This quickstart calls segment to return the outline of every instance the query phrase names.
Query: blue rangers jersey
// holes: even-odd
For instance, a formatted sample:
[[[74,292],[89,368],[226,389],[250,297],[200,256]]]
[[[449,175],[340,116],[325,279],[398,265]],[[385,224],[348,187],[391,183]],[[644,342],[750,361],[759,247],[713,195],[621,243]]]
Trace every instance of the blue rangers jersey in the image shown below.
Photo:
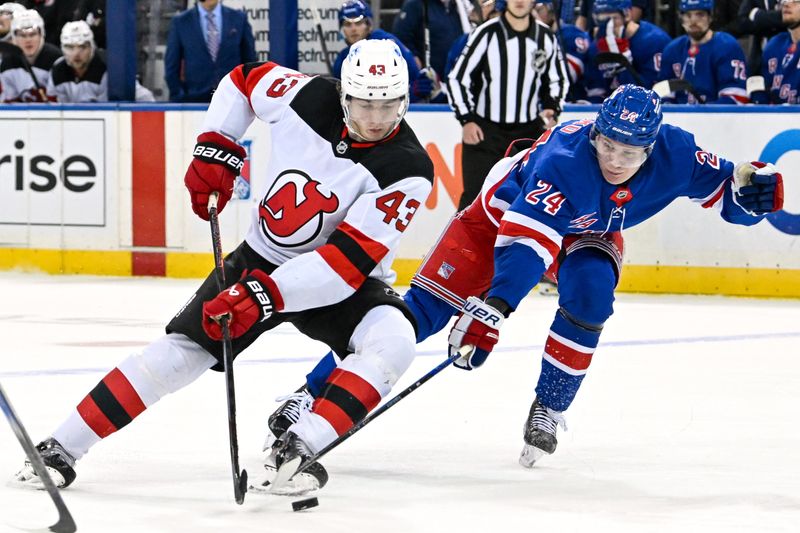
[[[593,120],[567,122],[545,133],[534,146],[520,157],[493,193],[494,206],[503,212],[495,245],[495,273],[488,296],[500,298],[514,309],[558,256],[564,236],[569,234],[614,232],[639,224],[662,210],[679,197],[688,197],[703,207],[717,210],[725,221],[743,225],[754,225],[764,217],[746,213],[733,199],[733,163],[703,150],[696,145],[693,135],[677,127],[664,124],[659,131],[652,153],[635,176],[623,185],[610,185],[602,176],[589,136]]]
[[[569,70],[570,85],[567,95],[567,101],[572,102],[587,99],[587,94],[585,80],[585,76],[586,70],[589,64],[589,51],[591,39],[588,33],[583,31],[576,26],[568,24],[564,24],[560,28],[558,36],[566,57]]]
[[[714,32],[710,40],[698,46],[692,43],[690,38],[686,35],[673,39],[662,52],[659,80],[667,80],[677,78],[689,81],[705,103],[731,104],[742,104],[750,102],[746,91],[746,72],[744,52],[734,37],[724,32]],[[683,91],[663,96],[662,101],[669,103],[697,103],[695,97]]]
[[[586,73],[586,79],[589,101],[599,103],[619,86],[625,84],[642,85],[649,90],[658,78],[660,69],[662,52],[671,39],[669,35],[656,25],[640,20],[638,30],[631,36],[622,35],[622,39],[628,39],[630,51],[632,58],[632,65],[642,79],[643,83],[638,83],[633,75],[627,69],[620,72],[613,70],[600,71],[593,63],[593,58],[598,54],[598,42],[603,36],[601,27],[596,39],[592,43],[589,50],[589,62]]]
[[[790,33],[788,31],[772,37],[764,48],[762,66],[762,75],[765,81],[765,88],[769,93],[771,103],[777,103],[794,104],[798,103],[798,92],[800,88],[800,48],[797,43],[792,42]]]

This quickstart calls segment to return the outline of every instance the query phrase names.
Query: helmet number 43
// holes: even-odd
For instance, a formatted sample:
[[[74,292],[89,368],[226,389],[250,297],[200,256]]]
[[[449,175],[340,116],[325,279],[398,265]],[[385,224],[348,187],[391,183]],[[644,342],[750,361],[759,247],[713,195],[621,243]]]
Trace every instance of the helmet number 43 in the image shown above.
[[[385,65],[380,64],[376,65],[372,64],[369,68],[368,72],[373,75],[384,75],[386,71]]]

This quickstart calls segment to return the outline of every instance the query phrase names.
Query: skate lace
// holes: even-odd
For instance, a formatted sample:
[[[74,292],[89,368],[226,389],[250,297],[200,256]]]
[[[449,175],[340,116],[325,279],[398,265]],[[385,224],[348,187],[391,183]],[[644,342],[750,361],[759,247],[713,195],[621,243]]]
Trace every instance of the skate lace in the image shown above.
[[[555,436],[558,427],[560,426],[564,431],[567,431],[566,419],[562,413],[540,405],[535,410],[531,420],[531,427],[548,433]]]
[[[308,392],[304,390],[276,398],[276,402],[287,402],[280,408],[280,414],[288,419],[293,423],[296,423],[299,419],[302,412],[310,410],[313,403],[314,399]]]

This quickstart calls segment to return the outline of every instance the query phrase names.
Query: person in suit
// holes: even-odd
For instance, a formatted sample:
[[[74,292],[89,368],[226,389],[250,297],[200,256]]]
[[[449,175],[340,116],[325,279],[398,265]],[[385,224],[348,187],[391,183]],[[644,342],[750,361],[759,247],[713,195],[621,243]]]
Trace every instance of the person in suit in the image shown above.
[[[170,91],[170,100],[176,102],[210,102],[212,92],[226,74],[238,65],[256,61],[254,35],[245,13],[222,5],[221,0],[198,0],[196,7],[187,10],[173,18],[169,32],[165,58],[165,79]]]

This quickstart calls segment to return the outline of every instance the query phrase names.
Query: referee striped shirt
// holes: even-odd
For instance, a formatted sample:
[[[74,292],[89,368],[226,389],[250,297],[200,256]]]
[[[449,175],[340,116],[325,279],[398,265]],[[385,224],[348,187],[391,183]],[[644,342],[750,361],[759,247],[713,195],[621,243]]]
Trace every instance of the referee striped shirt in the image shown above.
[[[542,109],[553,109],[558,113],[569,86],[557,38],[551,30],[531,16],[530,26],[526,32],[515,32],[502,15],[477,27],[470,35],[464,50],[448,76],[447,85],[451,106],[462,124],[475,120],[476,116],[499,124],[520,124],[534,121]]]

